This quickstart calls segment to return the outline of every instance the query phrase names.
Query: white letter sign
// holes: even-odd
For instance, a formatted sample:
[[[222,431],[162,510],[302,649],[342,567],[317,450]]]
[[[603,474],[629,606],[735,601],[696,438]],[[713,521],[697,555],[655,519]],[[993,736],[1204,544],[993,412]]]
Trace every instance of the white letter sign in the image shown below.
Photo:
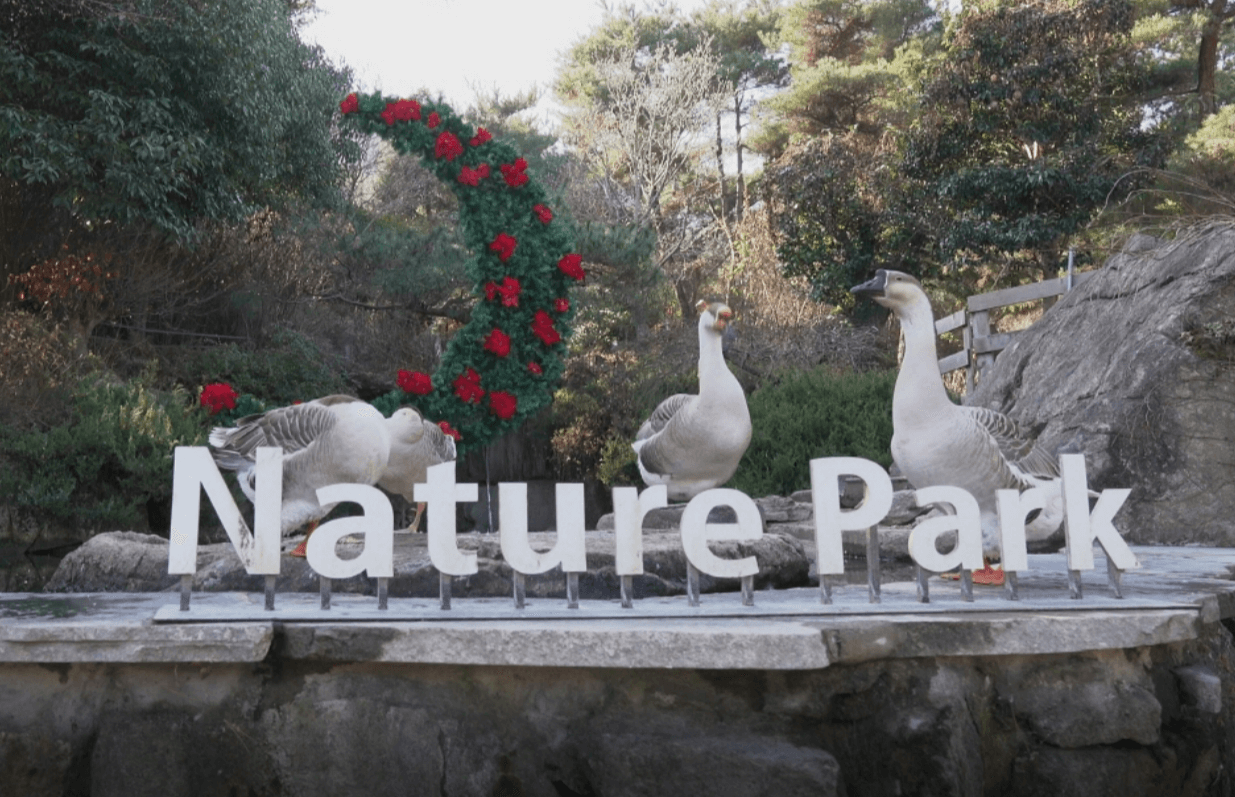
[[[641,495],[635,487],[619,487],[613,489],[615,548],[615,571],[620,577],[643,574],[642,524],[644,516],[650,510],[667,506],[667,486],[656,485],[645,489]]]
[[[965,489],[949,486],[934,486],[915,490],[915,501],[920,508],[937,503],[947,503],[954,507],[956,514],[939,516],[922,521],[910,532],[908,546],[910,555],[921,568],[934,572],[946,572],[958,566],[968,570],[978,570],[983,568],[983,552],[980,511],[977,501]],[[937,541],[941,533],[956,530],[957,538],[955,547],[945,555],[938,552]]]
[[[893,493],[891,480],[886,471],[875,462],[855,457],[834,457],[810,460],[810,469],[816,527],[817,569],[819,576],[844,573],[843,543],[842,532],[848,530],[862,530],[878,524],[886,515],[892,505]],[[850,511],[841,511],[838,481],[842,476],[856,476],[865,482],[867,490],[866,498],[860,506]]]
[[[370,578],[388,578],[393,576],[393,512],[389,500],[377,487],[360,484],[335,484],[316,490],[319,502],[324,506],[335,503],[352,502],[360,504],[364,515],[340,518],[320,525],[309,538],[306,547],[307,560],[311,568],[323,577],[334,579],[348,578],[365,571]],[[364,534],[364,547],[360,555],[346,561],[336,554],[336,544],[341,538],[351,534]]]
[[[478,490],[476,483],[455,484],[455,462],[451,461],[427,468],[426,484],[415,484],[414,499],[427,503],[428,531],[428,546],[432,565],[442,573],[453,576],[464,576],[478,573],[477,555],[475,551],[461,551],[457,548],[455,507],[457,502],[473,502],[477,500]]]
[[[500,545],[503,556],[515,571],[527,575],[547,572],[561,563],[563,572],[586,572],[584,493],[582,484],[556,484],[556,543],[550,551],[541,553],[532,550],[528,540],[527,484],[523,483],[499,483],[499,509]]]
[[[759,569],[756,557],[752,556],[736,560],[721,559],[711,552],[707,544],[709,539],[749,541],[759,539],[763,534],[763,525],[759,510],[754,501],[742,492],[732,489],[714,488],[696,495],[688,504],[682,515],[680,531],[684,551],[687,558],[698,570],[714,577],[738,578],[756,575]],[[712,509],[721,505],[729,506],[737,515],[737,523],[708,523],[707,518]]]
[[[1102,490],[1091,514],[1088,502],[1089,493],[1083,454],[1065,454],[1060,457],[1065,516],[1064,526],[1067,543],[1068,570],[1089,570],[1094,568],[1092,547],[1095,540],[1101,545],[1113,564],[1120,570],[1139,568],[1140,564],[1112,523],[1113,518],[1132,491],[1124,488]]]

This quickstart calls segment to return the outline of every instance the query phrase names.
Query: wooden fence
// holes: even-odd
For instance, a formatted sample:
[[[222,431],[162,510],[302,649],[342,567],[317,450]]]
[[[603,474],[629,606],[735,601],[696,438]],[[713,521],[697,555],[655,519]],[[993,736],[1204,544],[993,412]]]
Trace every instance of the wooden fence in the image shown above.
[[[994,362],[998,352],[1009,346],[1019,332],[991,333],[990,311],[1002,307],[1059,296],[1089,279],[1096,272],[1080,272],[1057,278],[968,297],[966,308],[936,321],[936,335],[962,329],[963,349],[939,360],[941,375],[966,367],[966,391],[971,393],[982,371]]]

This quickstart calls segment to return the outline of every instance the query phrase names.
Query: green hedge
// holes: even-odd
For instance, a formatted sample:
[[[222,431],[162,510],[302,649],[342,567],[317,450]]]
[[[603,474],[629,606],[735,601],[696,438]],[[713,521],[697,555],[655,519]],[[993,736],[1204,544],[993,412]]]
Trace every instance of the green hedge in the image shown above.
[[[811,371],[787,373],[778,383],[756,391],[748,400],[753,429],[752,441],[734,477],[728,485],[752,496],[785,495],[810,487],[809,461],[814,458],[833,456],[855,456],[875,461],[886,467],[891,464],[892,394],[897,372],[888,371],[836,374],[826,367]]]

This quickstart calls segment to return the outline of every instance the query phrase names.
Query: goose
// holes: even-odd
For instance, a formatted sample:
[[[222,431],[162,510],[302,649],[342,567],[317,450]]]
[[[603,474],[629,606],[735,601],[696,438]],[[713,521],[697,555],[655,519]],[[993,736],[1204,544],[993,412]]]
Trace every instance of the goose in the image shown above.
[[[980,508],[983,549],[988,567],[974,573],[975,583],[1003,584],[1004,572],[990,569],[989,560],[1000,558],[1000,538],[995,492],[1000,489],[1024,490],[1040,486],[1046,494],[1045,508],[1031,515],[1026,527],[1026,541],[1046,540],[1062,525],[1064,511],[1058,465],[1045,450],[1024,435],[1011,418],[991,409],[953,404],[946,392],[938,368],[934,319],[930,303],[918,279],[901,272],[879,269],[874,278],[850,290],[858,296],[866,296],[891,309],[901,324],[905,343],[904,358],[894,386],[892,455],[901,472],[915,488],[942,485],[961,487],[974,496]]]
[[[394,440],[400,445],[411,445],[424,435],[422,417],[412,408],[402,408],[387,419],[370,404],[347,395],[333,395],[241,418],[234,427],[215,427],[208,436],[214,460],[221,469],[235,471],[241,489],[252,502],[255,497],[255,449],[263,446],[280,447],[284,452],[281,518],[281,533],[285,535],[308,523],[305,539],[291,554],[303,558],[307,541],[321,519],[333,509],[335,504],[320,505],[316,497],[316,489],[338,483],[376,484],[386,469]]]
[[[725,303],[700,300],[695,307],[700,313],[698,325],[699,353],[699,395],[677,394],[664,400],[638,430],[633,447],[644,483],[650,486],[664,484],[671,500],[686,501],[705,490],[724,484],[732,477],[751,440],[751,421],[743,389],[724,361],[721,336],[734,314]]]
[[[404,439],[396,439],[392,441],[388,463],[384,473],[377,483],[378,487],[404,497],[409,503],[413,503],[414,487],[417,483],[425,483],[427,479],[427,469],[431,466],[455,460],[457,455],[454,439],[438,425],[427,420],[422,420],[423,434],[416,440],[409,442]],[[416,513],[407,531],[416,532],[425,507],[425,502],[416,502]]]

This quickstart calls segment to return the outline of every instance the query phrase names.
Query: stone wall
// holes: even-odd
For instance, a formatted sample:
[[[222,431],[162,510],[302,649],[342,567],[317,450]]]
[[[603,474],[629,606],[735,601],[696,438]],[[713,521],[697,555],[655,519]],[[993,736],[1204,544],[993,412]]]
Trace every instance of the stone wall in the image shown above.
[[[183,795],[543,795],[716,795],[967,795],[1115,796],[1231,794],[1235,748],[1229,725],[1235,703],[1231,634],[1213,622],[1193,642],[1068,655],[891,659],[805,671],[740,671],[485,667],[366,663],[342,659],[290,631],[281,632],[266,660],[256,665],[0,664],[0,797],[62,795],[179,797]]]

